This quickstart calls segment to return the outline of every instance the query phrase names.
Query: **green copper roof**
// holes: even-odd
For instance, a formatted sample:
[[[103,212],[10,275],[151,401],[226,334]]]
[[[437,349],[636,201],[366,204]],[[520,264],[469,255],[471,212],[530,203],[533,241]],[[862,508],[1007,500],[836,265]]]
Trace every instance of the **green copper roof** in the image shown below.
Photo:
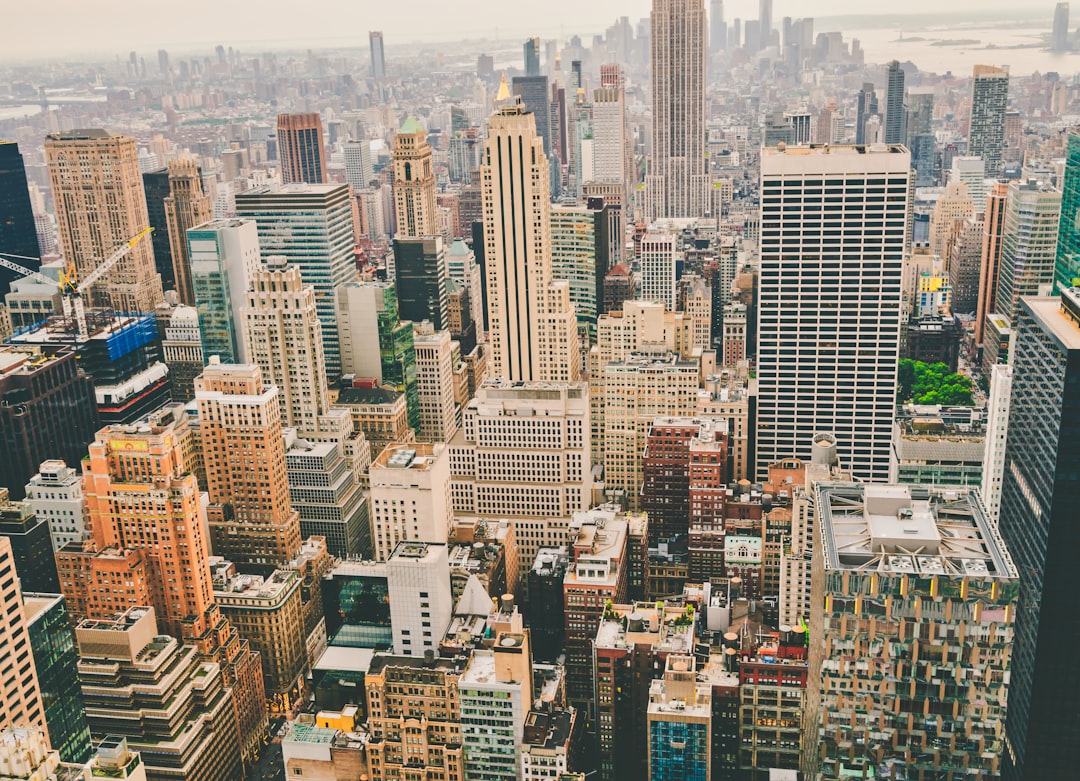
[[[406,119],[399,130],[399,133],[408,134],[422,133],[426,132],[414,116],[409,115]]]

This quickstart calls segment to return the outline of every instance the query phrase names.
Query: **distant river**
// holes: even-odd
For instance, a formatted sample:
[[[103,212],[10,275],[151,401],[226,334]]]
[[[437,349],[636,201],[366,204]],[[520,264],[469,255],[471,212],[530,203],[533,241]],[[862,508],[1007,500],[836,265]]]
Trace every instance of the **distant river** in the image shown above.
[[[983,23],[979,26],[965,27],[961,25],[937,26],[915,29],[884,28],[843,30],[845,42],[858,37],[864,50],[866,63],[885,63],[893,59],[912,62],[922,71],[944,74],[951,71],[956,75],[970,75],[974,64],[1007,66],[1012,75],[1028,75],[1037,71],[1041,73],[1055,71],[1067,78],[1080,71],[1080,52],[1053,53],[1044,48],[1047,28],[1001,24],[993,27]],[[818,32],[825,31],[825,27],[817,27]]]

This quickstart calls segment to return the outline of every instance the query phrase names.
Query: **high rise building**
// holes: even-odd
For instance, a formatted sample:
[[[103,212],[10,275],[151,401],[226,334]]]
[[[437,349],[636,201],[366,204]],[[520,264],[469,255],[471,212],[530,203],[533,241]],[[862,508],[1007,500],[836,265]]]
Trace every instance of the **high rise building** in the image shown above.
[[[1080,208],[1080,134],[1069,133],[1066,149],[1066,162],[1062,188],[1062,204],[1054,278],[1055,295],[1061,289],[1070,288],[1080,284],[1080,227],[1074,218]]]
[[[1009,187],[1005,182],[997,182],[987,196],[982,247],[980,261],[979,288],[975,325],[975,344],[983,346],[987,318],[996,312],[1005,215],[1008,201]]]
[[[769,464],[794,456],[805,458],[814,433],[832,431],[848,450],[843,459],[856,476],[866,479],[887,478],[899,348],[902,268],[910,215],[910,154],[900,145],[868,150],[856,146],[790,150],[766,149],[762,157],[761,256],[758,322],[758,402],[757,475],[765,476]],[[828,189],[831,196],[862,193],[884,179],[885,200],[863,199],[839,221],[803,193],[812,188]],[[801,230],[785,230],[796,216],[781,205],[794,197]],[[827,227],[835,226],[848,236],[828,236]],[[860,328],[848,327],[857,309]],[[791,256],[802,258],[793,266]]]
[[[30,639],[22,602],[23,598],[18,578],[6,576],[0,584],[0,607],[3,611],[3,629],[0,633],[0,658],[6,659],[13,667],[0,689],[0,729],[11,727],[35,727],[43,730],[47,729],[46,714],[33,656],[30,652]],[[0,570],[10,574],[15,570],[15,564],[11,543],[6,537],[0,536]]]
[[[998,526],[1000,511],[1002,484],[1004,473],[1008,427],[1012,393],[1013,369],[1012,365],[995,363],[991,366],[990,387],[987,405],[987,417],[985,437],[985,447],[982,462],[982,474],[981,497],[986,508],[987,517],[994,526]]]
[[[271,256],[256,273],[246,294],[243,333],[246,356],[260,368],[264,381],[277,387],[283,426],[295,428],[304,433],[318,431],[319,418],[329,407],[329,393],[326,377],[321,325],[316,308],[314,288],[302,283],[299,269],[280,256]]]
[[[437,652],[453,613],[450,585],[450,573],[447,544],[439,541],[402,542],[396,544],[386,561],[388,597],[393,609],[392,625],[394,650],[398,655],[423,657],[429,652]]]
[[[429,320],[437,331],[448,327],[447,259],[442,236],[433,233],[425,237],[395,238],[394,244],[395,288],[398,300],[399,315],[402,319],[417,323]]]
[[[32,477],[25,487],[25,499],[33,508],[36,515],[48,524],[54,552],[70,542],[82,542],[89,538],[85,515],[86,510],[81,478],[78,471],[70,467],[62,460],[47,460],[40,465],[40,471]]]
[[[280,188],[260,187],[235,196],[238,217],[254,220],[258,229],[259,245],[264,256],[282,255],[299,268],[302,281],[315,289],[317,309],[322,326],[328,381],[333,382],[342,374],[336,308],[336,289],[357,279],[353,255],[353,218],[348,184],[302,184]]]
[[[773,0],[759,0],[759,14],[758,18],[759,26],[760,42],[757,47],[759,51],[767,48],[771,45],[771,41],[773,29]]]
[[[243,778],[241,757],[229,694],[219,665],[202,660],[195,645],[182,645],[174,638],[158,634],[153,607],[135,606],[110,619],[83,620],[75,630],[80,656],[78,671],[92,737],[97,741],[113,736],[126,739],[129,746],[138,750],[150,780],[180,776],[187,781],[238,781]],[[122,777],[116,769],[106,775]],[[160,718],[161,713],[169,713],[169,719]]]
[[[436,236],[439,232],[436,220],[436,183],[432,160],[432,150],[427,140],[427,133],[415,118],[410,115],[396,133],[393,143],[394,194],[397,231],[396,238],[419,238]]]
[[[371,77],[377,80],[385,79],[386,75],[386,71],[383,34],[381,31],[369,31],[370,62],[371,60],[370,71]]]
[[[898,60],[894,60],[888,65],[884,140],[885,144],[903,144],[906,140],[906,133],[905,128],[906,114],[904,109],[905,95],[904,89],[905,81],[905,73]]]
[[[524,67],[525,75],[531,77],[540,75],[540,42],[538,37],[527,38],[523,46]]]
[[[90,733],[77,672],[78,657],[74,636],[63,596],[58,594],[35,594],[23,592],[23,600],[27,629],[41,688],[50,742],[64,762],[85,763],[92,753]]]
[[[322,537],[329,554],[339,558],[362,557],[371,558],[371,537],[368,496],[356,473],[353,460],[346,455],[344,442],[296,439],[287,450],[286,462],[291,501],[299,516],[301,537],[306,540],[314,536]],[[370,448],[363,459],[363,474],[370,463]]]
[[[269,571],[293,558],[300,547],[299,519],[289,497],[278,388],[265,384],[257,364],[223,365],[211,357],[209,365],[195,383],[201,441],[205,463],[210,504],[208,514],[212,552],[237,564],[242,569]]]
[[[1070,479],[1068,465],[1076,463],[1080,431],[1072,411],[1077,403],[1077,373],[1080,366],[1080,296],[1068,288],[1057,298],[1022,298],[1013,324],[1016,343],[1012,361],[1012,382],[998,528],[1021,574],[1020,591],[1006,725],[1009,754],[1002,777],[1009,780],[1064,777],[1070,775],[1071,745],[1080,738],[1080,726],[1067,715],[1073,712],[1070,694],[1075,688],[1075,674],[1059,668],[1064,637],[1056,630],[1072,609],[1068,586],[1076,566],[1070,555],[1078,540],[1071,510],[1080,499],[1075,482]]]
[[[921,767],[924,773],[945,777],[974,770],[986,776],[999,776],[1007,753],[1002,727],[1007,700],[1011,715],[1017,665],[1012,665],[1014,627],[1021,627],[1017,612],[1018,572],[1004,544],[986,519],[976,491],[882,484],[822,483],[816,486],[816,540],[813,549],[812,604],[808,638],[809,670],[802,733],[802,771],[826,780],[876,774],[881,768]],[[906,616],[897,632],[884,635],[873,628],[883,617],[859,621],[852,612],[856,605],[878,616]],[[939,714],[896,718],[907,709],[932,700],[943,702]],[[970,632],[979,635],[980,653],[969,653]],[[926,638],[940,647],[938,654],[921,654]],[[896,680],[896,687],[875,685],[878,680]],[[948,741],[950,750],[935,750],[940,741]],[[919,609],[930,600],[938,607],[933,610]],[[960,681],[956,665],[962,664],[966,671]]]
[[[637,277],[640,283],[640,300],[663,303],[671,312],[676,310],[676,275],[677,251],[676,238],[672,233],[657,231],[647,233],[642,237],[639,253],[639,271]]]
[[[346,142],[343,149],[345,162],[346,182],[352,186],[354,190],[358,191],[368,188],[375,177],[374,170],[372,166],[370,142],[366,137],[360,139]]]
[[[714,54],[727,48],[727,26],[724,19],[724,7],[723,0],[711,0],[709,12],[709,53]]]
[[[980,157],[984,160],[987,174],[995,178],[1002,169],[1002,153],[1004,145],[1005,119],[1009,87],[1009,75],[1005,69],[984,65],[975,65],[973,72],[971,99],[971,111],[967,154]]]
[[[459,681],[467,663],[466,657],[448,658],[436,657],[432,662],[411,656],[393,656],[379,653],[371,660],[363,685],[367,693],[369,730],[368,759],[369,773],[372,781],[390,781],[401,777],[406,770],[437,781],[465,778],[460,709]],[[419,727],[409,727],[414,719],[419,719]]]
[[[36,270],[40,264],[38,260],[39,252],[35,219],[31,203],[23,158],[16,142],[0,140],[0,253],[16,255],[15,261],[22,265]],[[8,292],[10,283],[19,276],[6,268],[0,271],[0,299]]]
[[[526,110],[535,116],[535,132],[542,141],[544,154],[557,158],[557,151],[555,143],[551,136],[552,123],[551,110],[551,99],[548,76],[515,76],[512,81],[513,95],[519,97]]]
[[[552,206],[551,211],[551,238],[552,276],[556,279],[568,281],[570,288],[570,296],[579,325],[588,331],[590,339],[594,339],[599,304],[603,301],[603,283],[610,264],[608,211],[610,207],[592,208],[588,206]]]
[[[695,657],[691,655],[670,654],[666,659],[663,677],[652,682],[649,693],[648,714],[648,778],[652,781],[675,781],[683,779],[708,779],[712,777],[712,687],[707,683],[699,683]],[[762,0],[763,9],[767,1],[771,8],[771,0]]]
[[[565,543],[567,526],[573,514],[588,509],[592,499],[591,445],[588,429],[589,402],[588,389],[584,383],[514,383],[498,378],[486,380],[463,410],[463,424],[450,443],[451,496],[455,513],[460,516],[513,519],[522,562],[532,562],[541,547],[555,547]]]
[[[193,289],[188,231],[212,220],[212,199],[203,192],[200,168],[193,159],[171,161],[168,168],[170,195],[164,199],[164,206],[175,285],[181,303],[192,306],[196,303]]]
[[[930,248],[932,253],[946,262],[951,258],[951,245],[957,236],[963,221],[973,216],[976,212],[972,196],[969,193],[967,185],[963,181],[950,180],[943,195],[938,200],[930,216]]]
[[[60,587],[47,520],[35,516],[32,504],[22,501],[9,501],[9,490],[0,486],[0,537],[6,538],[11,544],[15,573],[23,590],[38,593],[59,593]]]
[[[912,165],[916,172],[916,187],[931,186],[934,182],[936,162],[936,141],[933,131],[933,118],[934,92],[932,87],[913,87],[908,90],[906,101],[906,131],[907,137],[905,142],[912,154]]]
[[[570,298],[569,284],[552,278],[548,165],[534,119],[520,100],[512,98],[504,82],[497,98],[498,111],[492,116],[481,174],[483,186],[484,252],[491,350],[491,375],[515,381],[575,381],[581,375],[576,320]]]
[[[79,278],[85,277],[118,248],[150,225],[135,142],[131,137],[111,134],[99,128],[52,134],[46,137],[45,150],[61,242],[65,256],[74,263]],[[163,299],[162,282],[155,268],[152,245],[143,241],[136,244],[89,292],[89,304],[96,306],[105,306],[120,312],[152,312]]]
[[[865,82],[857,96],[856,135],[855,143],[859,146],[870,142],[865,132],[871,118],[879,115],[878,99],[873,84],[869,82]]]
[[[24,487],[44,460],[58,457],[72,464],[78,464],[85,454],[87,444],[92,441],[99,422],[93,382],[77,365],[74,350],[67,346],[6,346],[0,346],[0,438],[5,456],[0,459],[0,485],[8,488],[12,499],[21,499],[24,495]]]
[[[369,471],[372,512],[373,549],[376,561],[386,561],[399,542],[440,542],[448,538],[453,511],[450,493],[450,461],[446,444],[389,445],[373,462]]]
[[[591,182],[601,184],[618,185],[622,204],[629,204],[630,188],[636,184],[636,175],[633,165],[633,157],[626,116],[624,88],[620,78],[615,83],[597,88],[593,92],[592,114],[593,156]]]
[[[1050,289],[1054,283],[1055,261],[1058,249],[1058,230],[1061,217],[1062,193],[1048,185],[1032,181],[1024,182],[1014,181],[1010,183],[1003,221],[1001,250],[997,284],[997,301],[994,311],[1012,321],[1019,312],[1021,298],[1025,296],[1039,296],[1044,289]]]
[[[250,360],[243,339],[243,309],[246,304],[246,294],[260,266],[261,261],[258,230],[254,220],[226,219],[209,221],[187,231],[193,291],[204,361],[217,354],[223,363],[243,363]]]
[[[1068,2],[1058,2],[1055,7],[1051,37],[1051,50],[1059,53],[1069,51],[1071,47],[1069,37],[1069,16],[1070,6]]]
[[[173,401],[185,403],[194,399],[194,380],[202,371],[205,362],[197,310],[191,306],[165,304],[155,312],[158,332],[161,337],[162,359],[168,370]]]
[[[286,185],[294,183],[323,184],[327,182],[325,151],[321,116],[317,113],[279,114],[277,118],[277,141],[282,180]]]
[[[449,331],[417,328],[413,335],[416,354],[417,382],[420,411],[420,426],[415,434],[420,441],[448,443],[461,424],[461,405],[466,399],[467,385],[458,342],[452,340]]]
[[[522,778],[521,747],[524,740],[525,724],[533,699],[533,675],[528,634],[518,625],[515,630],[496,633],[493,648],[474,651],[459,681],[459,690],[465,777],[479,781],[501,781],[507,778]]]
[[[645,184],[645,213],[648,220],[664,217],[704,217],[708,211],[709,179],[707,170],[705,116],[706,20],[703,0],[653,0],[649,40],[651,48],[650,71],[650,92],[652,99],[652,147]]]

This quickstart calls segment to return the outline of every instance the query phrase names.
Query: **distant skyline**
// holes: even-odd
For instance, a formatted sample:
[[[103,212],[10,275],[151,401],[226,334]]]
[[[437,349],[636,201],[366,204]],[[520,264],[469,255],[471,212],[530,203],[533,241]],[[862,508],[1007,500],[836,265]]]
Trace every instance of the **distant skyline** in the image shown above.
[[[379,29],[385,31],[387,49],[411,41],[436,43],[475,38],[514,37],[534,32],[545,37],[600,32],[621,15],[635,20],[648,15],[651,0],[595,0],[587,5],[574,0],[547,0],[538,14],[534,5],[487,0],[436,2],[432,0],[392,3],[327,0],[310,7],[311,13],[297,15],[295,0],[267,0],[257,6],[218,0],[191,0],[179,6],[137,6],[129,0],[56,0],[46,3],[20,0],[5,13],[5,46],[0,52],[0,61],[68,56],[113,54],[173,47],[179,51],[207,45],[316,47],[346,45],[354,38],[356,47],[366,47],[368,30]],[[850,15],[894,16],[860,0],[775,0],[773,18],[778,27],[783,17]],[[1049,32],[1056,2],[1041,2],[1033,7],[1014,0],[956,0],[947,7],[947,13],[1016,11],[1026,19],[1044,15]],[[758,16],[758,0],[727,0],[724,13],[729,22],[735,18],[752,19]],[[903,6],[904,15],[942,12],[942,5],[934,0],[909,0]]]

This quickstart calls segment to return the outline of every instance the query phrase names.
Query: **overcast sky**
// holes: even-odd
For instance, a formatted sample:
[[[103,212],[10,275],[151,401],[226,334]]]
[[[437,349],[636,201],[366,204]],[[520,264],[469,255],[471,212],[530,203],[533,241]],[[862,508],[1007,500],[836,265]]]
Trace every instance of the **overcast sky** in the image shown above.
[[[0,0],[4,9],[2,59],[47,57],[64,54],[144,52],[170,46],[178,50],[205,44],[284,46],[326,46],[346,44],[354,38],[357,45],[366,45],[367,30],[383,29],[389,48],[403,41],[439,41],[483,37],[517,37],[531,30],[544,37],[599,32],[621,14],[636,19],[648,14],[650,0],[347,0],[152,0],[144,3],[133,0]],[[1044,9],[1049,28],[1055,3],[1042,0],[988,0],[908,0],[883,7],[909,12],[1026,9],[1026,15]],[[776,23],[785,15],[820,17],[839,14],[876,12],[879,6],[864,0],[773,0]],[[730,0],[724,4],[726,18],[757,18],[757,0]]]

